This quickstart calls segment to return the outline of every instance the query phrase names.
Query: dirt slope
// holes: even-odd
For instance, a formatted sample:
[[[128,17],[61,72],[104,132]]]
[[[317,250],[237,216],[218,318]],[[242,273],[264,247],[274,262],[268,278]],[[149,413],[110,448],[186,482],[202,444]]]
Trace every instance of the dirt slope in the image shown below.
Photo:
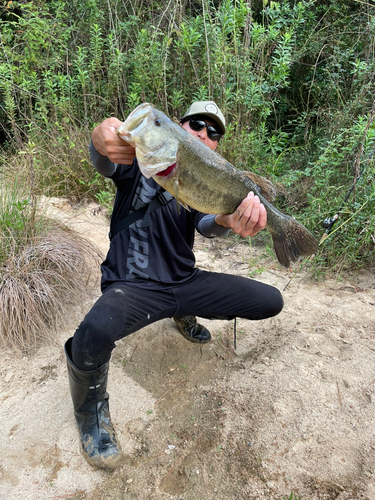
[[[291,273],[280,268],[270,256],[262,256],[262,250],[234,240],[205,240],[199,237],[196,246],[197,264],[202,268],[248,276],[256,261],[260,267],[256,278],[276,286],[284,293],[285,309],[277,318],[258,322],[237,320],[237,345],[234,351],[234,322],[201,320],[212,332],[213,341],[204,347],[187,342],[178,332],[172,320],[166,320],[147,327],[118,343],[111,362],[109,384],[111,414],[126,457],[124,465],[112,474],[95,470],[81,457],[68,387],[63,344],[98,295],[97,285],[83,308],[70,304],[56,340],[26,358],[4,350],[0,360],[0,500],[22,500],[181,499],[188,500],[281,499],[293,492],[305,499],[375,499],[375,277],[371,272],[343,281],[312,282],[303,274],[297,273],[291,281]],[[75,209],[60,200],[53,200],[54,212],[68,218],[71,225],[94,240],[105,253],[107,246],[108,223],[96,205]]]

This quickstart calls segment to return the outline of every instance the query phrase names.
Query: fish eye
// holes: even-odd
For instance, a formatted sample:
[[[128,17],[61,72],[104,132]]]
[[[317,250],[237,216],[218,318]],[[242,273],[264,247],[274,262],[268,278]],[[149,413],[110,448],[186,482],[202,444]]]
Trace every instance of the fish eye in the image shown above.
[[[154,120],[154,122],[156,126],[160,126],[161,124],[161,120],[157,118]]]

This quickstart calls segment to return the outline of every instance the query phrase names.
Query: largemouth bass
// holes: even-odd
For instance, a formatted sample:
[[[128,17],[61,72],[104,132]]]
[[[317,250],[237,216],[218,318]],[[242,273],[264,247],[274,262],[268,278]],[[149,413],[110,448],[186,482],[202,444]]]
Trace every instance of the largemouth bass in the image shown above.
[[[154,180],[177,199],[186,209],[192,208],[207,214],[232,214],[251,190],[258,195],[267,212],[267,228],[271,233],[275,252],[279,262],[287,268],[301,256],[309,256],[316,252],[318,245],[316,238],[302,225],[293,218],[278,211],[263,195],[262,189],[252,179],[250,174],[237,169],[222,157],[184,129],[155,107],[145,102],[134,109],[116,133],[135,148],[139,167],[143,175]]]

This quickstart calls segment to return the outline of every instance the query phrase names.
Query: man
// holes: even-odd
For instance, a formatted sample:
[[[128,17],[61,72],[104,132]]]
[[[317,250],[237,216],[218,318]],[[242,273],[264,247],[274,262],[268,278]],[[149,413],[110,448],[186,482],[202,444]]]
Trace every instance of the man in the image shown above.
[[[96,171],[113,180],[117,188],[111,223],[112,238],[106,260],[102,264],[102,295],[88,313],[70,340],[65,344],[70,389],[83,452],[89,463],[99,468],[113,469],[122,462],[122,454],[110,417],[106,390],[110,357],[116,341],[158,320],[173,317],[184,337],[194,342],[204,343],[209,341],[211,336],[207,329],[197,323],[195,315],[207,318],[232,319],[236,317],[258,320],[274,316],[282,310],[283,300],[280,293],[276,288],[242,277],[203,271],[195,267],[193,248],[195,229],[208,238],[225,235],[231,230],[244,237],[253,236],[265,227],[267,218],[266,211],[258,197],[250,192],[232,215],[207,215],[194,210],[178,210],[175,202],[168,202],[159,194],[164,190],[152,179],[147,179],[141,175],[133,148],[117,136],[116,129],[122,124],[117,118],[108,118],[93,130],[90,152]],[[217,105],[212,101],[194,102],[180,121],[180,125],[212,149],[216,149],[220,138],[225,132],[225,119]],[[136,221],[137,211],[150,207],[157,200],[156,209]],[[122,224],[127,221],[123,229],[117,230]]]

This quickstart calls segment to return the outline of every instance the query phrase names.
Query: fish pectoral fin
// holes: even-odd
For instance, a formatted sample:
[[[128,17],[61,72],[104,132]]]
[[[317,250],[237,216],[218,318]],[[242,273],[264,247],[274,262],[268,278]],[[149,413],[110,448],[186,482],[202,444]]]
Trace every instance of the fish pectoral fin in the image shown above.
[[[179,191],[179,183],[178,179],[175,179],[173,185],[174,189],[174,193],[173,193],[176,200],[178,213],[178,214],[182,213],[180,211]]]
[[[181,206],[185,209],[190,212],[191,211],[190,207],[183,202],[179,199],[179,181],[176,179],[173,184],[174,189],[174,193],[172,193],[174,196],[176,200],[178,213],[180,214],[180,206]]]
[[[181,202],[179,202],[182,207],[188,211],[191,212],[191,210],[189,206],[184,203],[180,201]]]

